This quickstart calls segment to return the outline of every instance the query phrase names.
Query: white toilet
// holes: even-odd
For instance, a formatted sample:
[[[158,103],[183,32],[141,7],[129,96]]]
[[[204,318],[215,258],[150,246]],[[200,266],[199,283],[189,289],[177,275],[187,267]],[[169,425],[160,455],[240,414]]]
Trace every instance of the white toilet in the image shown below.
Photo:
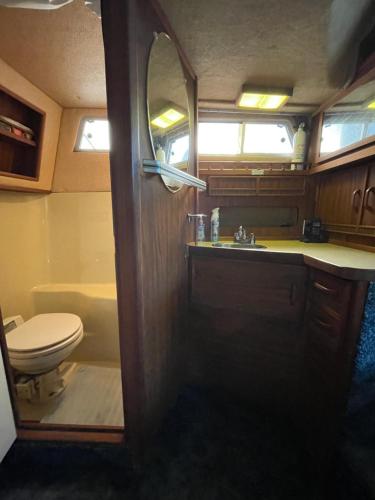
[[[84,333],[81,319],[77,315],[64,313],[39,314],[24,322],[21,317],[9,318],[14,320],[12,329],[7,328],[6,338],[10,363],[17,373],[17,392],[21,398],[43,400],[53,397],[62,391],[65,387],[58,367],[74,350],[82,340]],[[22,377],[22,375],[30,375],[33,377]]]

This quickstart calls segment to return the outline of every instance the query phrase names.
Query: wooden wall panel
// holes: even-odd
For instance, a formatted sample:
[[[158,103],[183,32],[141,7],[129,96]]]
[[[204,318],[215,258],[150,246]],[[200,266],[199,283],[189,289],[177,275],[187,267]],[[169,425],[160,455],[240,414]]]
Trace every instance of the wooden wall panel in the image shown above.
[[[209,189],[205,192],[199,192],[199,211],[208,215],[207,226],[209,228],[209,222],[212,209],[216,207],[271,207],[276,210],[281,207],[297,208],[298,212],[298,218],[296,226],[286,227],[253,227],[248,229],[254,232],[258,238],[277,239],[298,239],[302,233],[303,220],[312,216],[314,208],[315,180],[306,176],[305,193],[304,195],[293,196],[289,193],[284,195],[285,191],[278,189],[279,183],[278,178],[264,177],[259,179],[254,176],[254,181],[258,180],[274,182],[273,194],[259,195],[255,192],[246,196],[214,196],[210,195],[210,180],[212,176],[200,173],[199,177],[208,183]],[[221,235],[226,237],[233,236],[233,227],[224,227],[220,227]],[[301,176],[294,177],[285,175],[284,184],[290,179],[292,183],[296,181],[300,182]],[[238,174],[226,175],[229,180]],[[208,229],[207,236],[209,239],[209,231]],[[238,220],[238,226],[242,222]]]
[[[103,3],[103,24],[107,77],[108,114],[111,127],[112,147],[110,156],[115,232],[120,335],[127,427],[131,438],[148,435],[156,428],[172,401],[177,391],[182,359],[180,355],[187,308],[187,263],[185,259],[185,243],[193,237],[192,228],[187,225],[186,213],[195,209],[195,194],[192,188],[183,187],[177,194],[170,194],[158,177],[141,174],[142,159],[153,158],[147,124],[146,95],[146,76],[148,56],[153,39],[153,32],[166,31],[172,38],[176,38],[158,6],[148,0],[131,0],[121,3],[110,0]],[[196,115],[193,99],[196,92],[196,79],[186,66],[187,85],[189,89],[191,117],[194,123]],[[195,171],[195,159],[193,156],[190,167],[191,173]]]

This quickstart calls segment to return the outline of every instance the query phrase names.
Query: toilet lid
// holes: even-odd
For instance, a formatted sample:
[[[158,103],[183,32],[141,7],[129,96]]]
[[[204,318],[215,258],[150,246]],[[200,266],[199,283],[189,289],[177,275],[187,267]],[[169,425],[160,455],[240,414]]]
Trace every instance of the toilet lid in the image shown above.
[[[81,319],[77,315],[64,313],[52,313],[50,314],[41,314],[35,316],[7,334],[6,338],[8,349],[12,351],[31,351],[45,349],[61,343],[67,340],[71,337],[75,335],[82,325]]]

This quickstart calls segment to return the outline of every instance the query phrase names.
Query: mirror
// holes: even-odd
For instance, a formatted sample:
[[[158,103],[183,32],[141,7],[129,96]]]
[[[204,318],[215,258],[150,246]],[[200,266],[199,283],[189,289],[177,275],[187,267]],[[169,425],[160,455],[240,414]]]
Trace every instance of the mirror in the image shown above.
[[[370,81],[347,95],[324,113],[322,127],[320,149],[320,156],[329,155],[358,143],[368,143],[375,139],[375,81]]]
[[[147,91],[148,120],[152,147],[155,159],[159,160],[183,171],[187,172],[189,163],[191,140],[188,99],[185,78],[179,55],[174,43],[166,33],[157,33],[151,48],[148,62]],[[170,191],[175,192],[182,188],[182,183],[163,175],[163,180],[166,186]]]

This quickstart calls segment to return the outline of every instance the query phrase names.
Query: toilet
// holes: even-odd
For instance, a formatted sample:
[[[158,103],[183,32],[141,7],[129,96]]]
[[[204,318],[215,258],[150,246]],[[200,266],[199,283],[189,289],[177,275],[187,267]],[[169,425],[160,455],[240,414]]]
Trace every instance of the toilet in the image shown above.
[[[45,400],[60,394],[65,387],[60,366],[81,342],[84,334],[82,322],[79,316],[66,313],[51,313],[49,314],[39,314],[24,322],[20,316],[14,318],[13,327],[6,335],[6,339],[10,363],[16,373],[16,381],[17,393],[20,398],[32,400]]]

